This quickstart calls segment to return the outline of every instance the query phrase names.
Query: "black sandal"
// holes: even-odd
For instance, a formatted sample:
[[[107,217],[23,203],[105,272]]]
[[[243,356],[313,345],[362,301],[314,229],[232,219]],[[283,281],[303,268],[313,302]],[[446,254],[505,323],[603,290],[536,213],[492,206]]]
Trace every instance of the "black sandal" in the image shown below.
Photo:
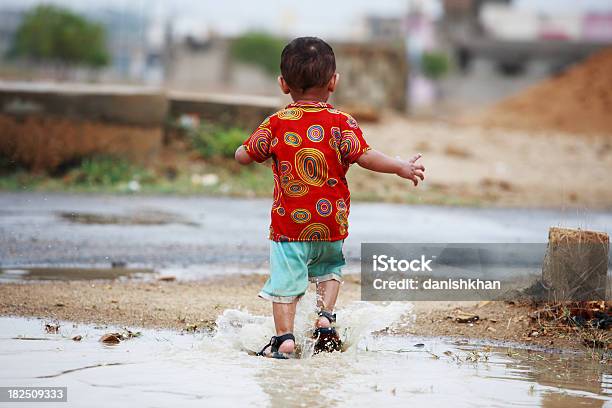
[[[295,353],[283,353],[278,351],[279,347],[287,340],[291,340],[295,342],[295,336],[291,333],[287,333],[280,336],[273,336],[267,345],[264,346],[259,353],[255,354],[258,356],[263,356],[278,359],[288,359],[293,357]],[[263,352],[270,346],[270,354],[266,354]]]
[[[313,337],[316,341],[314,348],[314,354],[317,354],[321,352],[326,352],[341,351],[342,342],[334,326],[326,328],[316,328],[313,333]],[[324,310],[318,311],[318,316],[327,318],[331,324],[336,323],[336,315]]]

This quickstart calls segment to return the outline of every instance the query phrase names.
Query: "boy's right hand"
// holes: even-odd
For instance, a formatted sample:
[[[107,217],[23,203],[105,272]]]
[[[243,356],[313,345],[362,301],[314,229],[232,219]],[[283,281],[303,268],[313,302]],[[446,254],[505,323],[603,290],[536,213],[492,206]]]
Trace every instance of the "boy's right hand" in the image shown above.
[[[423,165],[418,164],[414,163],[423,156],[419,153],[414,156],[414,157],[407,161],[399,159],[401,163],[401,167],[396,174],[403,178],[412,180],[415,186],[417,186],[420,178],[420,180],[424,180],[424,173],[425,169]]]

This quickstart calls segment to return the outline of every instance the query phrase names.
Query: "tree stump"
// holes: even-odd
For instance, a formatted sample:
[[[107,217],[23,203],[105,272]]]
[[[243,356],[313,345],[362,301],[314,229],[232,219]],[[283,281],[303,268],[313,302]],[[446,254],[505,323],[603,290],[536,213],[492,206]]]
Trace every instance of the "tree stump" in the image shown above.
[[[570,229],[551,227],[549,231],[549,240],[542,271],[543,284],[548,290],[548,300],[556,302],[573,301],[608,300],[610,295],[607,273],[608,269],[609,237],[606,233],[576,229]]]

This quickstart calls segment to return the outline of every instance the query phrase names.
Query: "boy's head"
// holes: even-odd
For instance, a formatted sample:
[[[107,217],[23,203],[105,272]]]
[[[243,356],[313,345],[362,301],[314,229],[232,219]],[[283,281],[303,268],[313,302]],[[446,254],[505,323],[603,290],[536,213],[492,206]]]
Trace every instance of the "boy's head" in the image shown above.
[[[290,93],[294,100],[299,99],[305,96],[316,97],[327,100],[329,93],[334,91],[337,79],[335,57],[333,50],[325,41],[315,37],[300,37],[291,41],[282,51],[281,58],[279,84],[286,95]]]

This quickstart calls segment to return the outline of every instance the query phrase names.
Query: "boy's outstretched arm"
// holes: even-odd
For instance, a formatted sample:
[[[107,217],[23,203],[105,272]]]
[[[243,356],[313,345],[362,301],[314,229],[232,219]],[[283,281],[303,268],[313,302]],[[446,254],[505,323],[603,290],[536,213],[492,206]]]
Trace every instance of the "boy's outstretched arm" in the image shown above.
[[[360,156],[357,162],[363,168],[376,172],[396,174],[403,178],[412,180],[415,186],[418,186],[419,178],[424,181],[424,166],[414,163],[423,156],[420,153],[415,155],[414,157],[407,161],[396,158],[392,158],[379,151],[371,149]]]
[[[253,162],[254,161],[249,155],[246,151],[244,146],[240,145],[236,150],[235,155],[235,160],[239,163],[243,165],[247,165]]]

